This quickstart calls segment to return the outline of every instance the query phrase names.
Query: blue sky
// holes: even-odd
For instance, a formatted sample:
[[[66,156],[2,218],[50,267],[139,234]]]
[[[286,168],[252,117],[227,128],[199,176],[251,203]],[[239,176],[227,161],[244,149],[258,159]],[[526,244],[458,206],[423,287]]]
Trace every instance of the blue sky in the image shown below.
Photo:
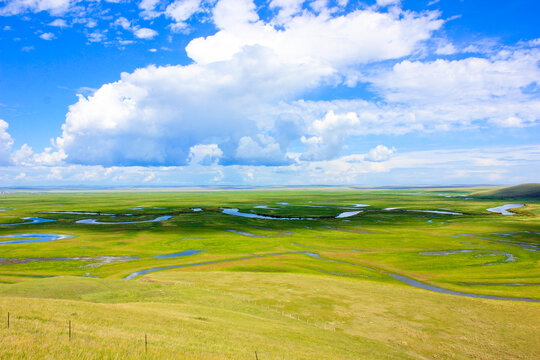
[[[538,24],[539,1],[437,0],[380,0],[374,1],[330,0],[145,0],[139,1],[1,0],[0,11],[0,186],[133,185],[310,185],[513,184],[538,181],[540,170],[540,37]]]

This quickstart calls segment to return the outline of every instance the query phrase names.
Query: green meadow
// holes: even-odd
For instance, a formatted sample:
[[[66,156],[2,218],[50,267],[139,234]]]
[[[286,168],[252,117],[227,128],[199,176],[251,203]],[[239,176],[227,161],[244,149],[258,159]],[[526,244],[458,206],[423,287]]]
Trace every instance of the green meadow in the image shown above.
[[[484,188],[384,189],[319,188],[313,189],[75,192],[12,193],[0,196],[0,210],[0,225],[0,358],[5,359],[422,359],[537,359],[540,349],[540,201],[536,198],[509,200],[473,196]],[[462,294],[451,294],[415,287],[394,277],[399,275],[428,286]],[[72,235],[53,241],[13,243],[40,237],[26,234]],[[485,209],[519,203],[526,206],[508,210],[516,215],[502,215]],[[235,209],[249,217],[223,213],[223,209]],[[40,218],[54,221],[32,223],[27,218]],[[78,221],[91,219],[104,224]]]

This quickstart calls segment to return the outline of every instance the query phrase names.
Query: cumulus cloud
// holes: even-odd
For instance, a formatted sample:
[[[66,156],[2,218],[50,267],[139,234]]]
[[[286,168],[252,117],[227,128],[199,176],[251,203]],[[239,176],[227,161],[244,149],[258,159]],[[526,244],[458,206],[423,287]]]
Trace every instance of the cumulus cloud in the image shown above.
[[[21,14],[27,12],[31,12],[38,13],[36,12],[46,11],[53,15],[61,15],[67,12],[78,0],[7,0],[5,5],[0,8],[0,16],[7,16]]]
[[[303,120],[304,114],[290,116],[279,109],[311,89],[339,84],[348,68],[368,62],[396,58],[410,54],[442,24],[435,13],[379,13],[370,9],[333,16],[327,10],[319,13],[291,11],[287,22],[277,27],[271,18],[266,22],[260,19],[254,3],[248,0],[220,0],[213,9],[213,19],[219,31],[214,35],[191,41],[186,50],[195,63],[184,66],[145,67],[130,74],[123,73],[120,81],[104,85],[89,97],[80,96],[79,101],[71,106],[56,146],[67,154],[66,161],[85,164],[126,165],[183,165],[190,157],[191,149],[200,144],[214,144],[224,153],[218,160],[224,164],[284,164],[292,161],[287,156],[288,146],[303,135],[311,145],[321,138],[320,150],[310,145],[304,159],[326,159],[339,154],[347,133],[323,116],[322,123],[311,124]],[[177,22],[189,18],[201,3],[184,1],[172,3]],[[272,2],[281,11],[285,6],[283,2]],[[344,126],[353,126],[345,121]]]
[[[191,147],[189,151],[188,162],[192,165],[196,164],[199,165],[207,165],[216,164],[221,157],[223,156],[223,152],[219,148],[217,144],[198,144]]]
[[[323,119],[319,119],[314,121],[307,131],[314,136],[308,138],[304,137],[300,140],[307,146],[307,151],[303,153],[301,159],[306,160],[327,160],[337,157],[340,153],[344,144],[346,137],[350,135],[350,131],[359,125],[360,121],[358,115],[354,112],[350,112],[342,114],[336,114],[331,109]]]
[[[32,164],[31,159],[33,155],[33,151],[31,147],[26,144],[25,144],[18,150],[14,151],[11,157],[14,163],[20,165],[30,165]]]
[[[235,155],[236,163],[245,164],[255,164],[274,165],[278,165],[290,163],[290,160],[285,158],[284,154],[278,143],[272,137],[259,134],[255,139],[246,135],[239,140]]]
[[[13,141],[10,135],[7,130],[8,128],[8,123],[0,118],[0,165],[6,165],[11,163],[10,156],[9,152],[13,143]]]
[[[47,24],[50,26],[58,27],[63,28],[68,26],[67,22],[63,19],[58,18]]]
[[[201,0],[176,0],[167,6],[165,13],[166,16],[173,19],[176,22],[173,26],[174,29],[178,30],[182,29],[186,27],[185,21],[187,20],[196,13],[200,10]]]
[[[383,145],[379,145],[374,148],[373,148],[366,154],[364,158],[366,161],[377,162],[383,162],[389,160],[391,156],[394,152],[396,148],[387,148],[387,147]]]
[[[156,9],[160,2],[160,0],[141,0],[138,5],[139,9],[141,9],[142,10],[141,15],[143,18],[150,19],[154,18],[160,15],[160,11],[156,11]]]
[[[452,61],[439,59],[431,62],[413,61],[406,60],[396,64],[391,70],[378,73],[370,79],[377,92],[389,102],[406,109],[414,116],[411,122],[428,122],[421,119],[433,118],[431,124],[442,121],[448,126],[463,124],[467,125],[479,120],[485,120],[505,126],[521,126],[538,123],[540,119],[540,101],[536,95],[527,93],[526,89],[532,85],[540,83],[540,70],[537,64],[540,60],[540,50],[535,48],[515,51],[504,50],[488,58],[473,57]]]
[[[33,149],[28,144],[24,144],[21,148],[13,152],[11,155],[12,162],[17,165],[26,166],[52,166],[63,165],[63,160],[67,157],[62,150],[56,151],[51,147],[45,148],[43,152],[39,153],[34,153]]]
[[[123,28],[125,30],[129,30],[131,27],[131,22],[127,19],[124,17],[120,17],[116,19],[113,25],[119,27]]]
[[[537,64],[540,59],[540,50],[536,49],[531,50],[505,51],[500,52],[489,58],[472,57],[453,61],[439,59],[431,62],[413,61],[406,60],[394,65],[391,71],[383,72],[370,79],[379,89],[380,94],[390,101],[395,102],[411,102],[420,103],[454,101],[482,101],[492,97],[521,98],[523,94],[521,88],[540,80],[540,70]]]
[[[152,29],[148,28],[139,28],[135,30],[134,29],[134,34],[137,38],[144,39],[151,39],[158,35],[158,32]]]
[[[45,33],[44,33],[38,36],[42,39],[45,40],[51,40],[55,39],[55,35],[53,33],[47,32]]]
[[[253,47],[231,61],[202,65],[151,67],[140,69],[131,74],[123,73],[120,81],[104,85],[88,98],[80,96],[79,102],[71,106],[64,125],[62,137],[57,140],[58,146],[66,151],[69,161],[85,163],[159,164],[184,164],[191,146],[203,143],[217,143],[224,153],[224,161],[234,162],[238,141],[244,136],[254,135],[273,126],[273,120],[261,119],[260,115],[266,103],[282,99],[295,91],[304,89],[307,84],[316,84],[323,77],[333,75],[333,69],[315,67],[306,69],[300,64],[281,64],[275,54],[265,48]]]
[[[299,14],[302,10],[305,0],[272,0],[269,5],[270,9],[277,9],[278,13],[274,21],[275,23],[282,24],[287,22],[294,15]]]
[[[377,5],[380,6],[384,7],[385,6],[396,5],[400,5],[401,1],[402,0],[376,0]]]
[[[106,30],[102,31],[96,30],[90,33],[87,33],[87,38],[89,42],[102,42],[106,40]]]
[[[447,43],[443,45],[442,44],[436,49],[435,53],[438,55],[451,55],[456,53],[458,51],[457,50],[454,45],[450,43]]]
[[[283,26],[283,31],[259,19],[253,2],[248,0],[221,0],[214,9],[214,22],[220,30],[215,35],[192,40],[185,49],[192,59],[201,64],[230,59],[246,45],[259,45],[273,49],[280,58],[292,61],[303,59],[332,65],[337,68],[342,68],[350,65],[397,58],[411,54],[420,42],[428,39],[432,32],[440,28],[444,22],[437,18],[438,13],[382,13],[371,10],[357,10],[344,15],[333,16],[325,12],[319,14],[305,13],[292,17]]]

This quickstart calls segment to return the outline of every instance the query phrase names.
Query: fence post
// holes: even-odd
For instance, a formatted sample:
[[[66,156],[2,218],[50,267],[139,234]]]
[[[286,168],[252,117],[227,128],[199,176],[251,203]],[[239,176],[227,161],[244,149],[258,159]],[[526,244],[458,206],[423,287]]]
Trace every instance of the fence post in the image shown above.
[[[69,341],[71,341],[71,320],[69,320]]]
[[[256,360],[258,360],[258,356],[256,350],[255,352]]]
[[[10,314],[8,311],[7,320],[7,327],[9,330],[10,324]]]
[[[147,340],[147,334],[145,334],[145,354],[147,354],[147,343],[148,345]]]

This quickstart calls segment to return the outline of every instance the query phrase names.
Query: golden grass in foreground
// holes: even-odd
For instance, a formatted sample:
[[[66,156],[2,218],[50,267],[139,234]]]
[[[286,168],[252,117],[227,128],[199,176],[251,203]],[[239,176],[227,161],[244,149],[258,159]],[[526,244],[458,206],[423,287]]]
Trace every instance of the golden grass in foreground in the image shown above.
[[[540,304],[472,299],[433,293],[398,284],[303,274],[166,271],[152,274],[138,281],[88,279],[68,277],[34,280],[16,285],[2,286],[1,318],[5,319],[9,310],[11,314],[10,330],[2,323],[0,352],[2,359],[136,359],[142,358],[223,359],[254,359],[256,350],[260,359],[374,359],[424,358],[463,359],[535,359],[540,351]],[[73,339],[69,342],[67,332],[68,319],[73,322]],[[148,356],[144,352],[144,333],[149,339]]]

